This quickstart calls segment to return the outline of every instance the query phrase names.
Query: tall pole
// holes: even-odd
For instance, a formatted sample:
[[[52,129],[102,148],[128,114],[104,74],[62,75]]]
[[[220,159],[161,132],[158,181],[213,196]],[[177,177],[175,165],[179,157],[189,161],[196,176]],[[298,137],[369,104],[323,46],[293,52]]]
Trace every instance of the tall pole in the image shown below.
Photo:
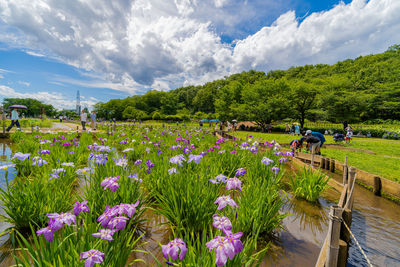
[[[2,105],[2,113],[3,127],[3,134],[5,134],[5,118],[6,120],[5,115],[4,105]]]

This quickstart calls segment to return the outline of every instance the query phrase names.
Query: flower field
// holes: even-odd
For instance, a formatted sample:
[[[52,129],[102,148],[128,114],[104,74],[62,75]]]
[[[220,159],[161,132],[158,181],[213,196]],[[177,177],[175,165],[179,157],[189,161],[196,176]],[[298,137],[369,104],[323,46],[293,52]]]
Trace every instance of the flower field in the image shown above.
[[[191,129],[170,129],[145,126],[141,128],[121,127],[109,135],[103,133],[78,135],[74,133],[32,135],[19,132],[12,135],[12,140],[15,145],[12,165],[2,167],[8,178],[7,168],[13,167],[18,174],[12,181],[7,181],[7,188],[0,190],[0,201],[4,208],[5,215],[0,219],[12,225],[1,234],[9,234],[14,251],[13,255],[15,262],[21,266],[95,266],[125,266],[142,260],[131,256],[143,253],[152,253],[142,249],[144,237],[151,229],[145,228],[146,212],[155,213],[165,218],[170,242],[158,245],[164,259],[153,256],[158,265],[201,266],[251,266],[260,261],[267,252],[268,245],[258,246],[259,240],[267,240],[274,232],[282,227],[282,221],[287,215],[281,211],[285,201],[281,192],[284,163],[293,155],[279,152],[279,144],[235,142],[216,139],[210,132]]]

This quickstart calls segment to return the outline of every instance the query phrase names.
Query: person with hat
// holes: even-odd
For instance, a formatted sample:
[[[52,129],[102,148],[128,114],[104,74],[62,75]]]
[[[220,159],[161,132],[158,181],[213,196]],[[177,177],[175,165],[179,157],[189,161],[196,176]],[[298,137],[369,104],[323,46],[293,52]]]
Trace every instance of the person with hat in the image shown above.
[[[8,132],[9,132],[11,128],[15,125],[16,125],[18,130],[22,130],[20,128],[19,120],[19,116],[17,110],[17,108],[14,108],[11,112],[11,125],[5,130]]]
[[[307,142],[307,149],[310,149],[312,153],[320,154],[320,152],[321,140],[317,137],[313,136],[311,131],[309,129],[306,133],[305,141]]]

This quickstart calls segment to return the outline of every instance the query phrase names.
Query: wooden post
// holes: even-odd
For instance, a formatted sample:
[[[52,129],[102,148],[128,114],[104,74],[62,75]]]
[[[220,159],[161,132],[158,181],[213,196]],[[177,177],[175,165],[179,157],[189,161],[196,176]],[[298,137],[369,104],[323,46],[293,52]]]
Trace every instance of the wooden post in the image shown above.
[[[348,247],[346,242],[342,240],[339,240],[339,248],[338,261],[337,266],[340,267],[345,267],[347,262],[347,257]]]
[[[330,171],[334,173],[335,171],[335,161],[333,158],[331,161]]]
[[[350,227],[351,227],[352,219],[352,212],[350,209],[346,208],[344,208],[342,215],[343,221]],[[344,227],[342,227],[341,230],[341,234],[340,238],[343,240],[347,243],[351,242],[350,241],[350,234],[348,230]]]
[[[326,158],[325,167],[326,170],[330,170],[330,158]]]
[[[354,167],[350,167],[349,169],[348,178],[348,183],[349,185],[347,189],[348,190],[348,194],[347,195],[349,196],[352,189],[353,181],[355,176],[356,170]]]
[[[348,182],[348,165],[347,167],[348,157],[346,156],[345,155],[345,159],[343,167],[343,185],[347,184]]]
[[[321,159],[321,169],[325,169],[326,164],[326,160],[323,156]]]
[[[353,204],[354,195],[354,191],[356,176],[355,168],[351,167],[350,170],[348,189],[347,199],[346,203],[345,208],[352,210]]]
[[[341,225],[342,213],[342,208],[336,205],[332,206],[330,210],[329,216],[330,220],[329,225],[329,229],[328,236],[329,234],[328,249],[326,267],[337,267],[339,251],[340,229]]]
[[[380,177],[376,176],[374,178],[374,187],[373,191],[375,195],[380,196],[381,196],[381,192],[382,186]]]
[[[315,150],[315,146],[312,146],[311,155],[311,166],[314,166],[314,160]]]

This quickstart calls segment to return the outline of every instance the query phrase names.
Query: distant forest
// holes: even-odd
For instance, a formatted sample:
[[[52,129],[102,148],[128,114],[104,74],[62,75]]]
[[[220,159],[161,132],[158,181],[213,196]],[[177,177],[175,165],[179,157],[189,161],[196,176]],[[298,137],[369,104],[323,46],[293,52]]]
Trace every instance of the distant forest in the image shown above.
[[[129,119],[184,120],[206,118],[218,118],[222,120],[229,120],[254,121],[262,127],[271,122],[289,118],[298,121],[303,126],[305,120],[315,121],[348,122],[360,122],[379,119],[384,120],[400,120],[400,45],[393,45],[384,53],[359,57],[353,60],[349,59],[337,63],[333,65],[322,64],[293,67],[286,70],[276,70],[266,73],[253,70],[236,74],[198,86],[186,86],[167,92],[152,90],[143,95],[137,95],[123,99],[114,99],[104,103],[96,103],[95,109],[99,117],[109,119],[114,118],[118,120]]]

